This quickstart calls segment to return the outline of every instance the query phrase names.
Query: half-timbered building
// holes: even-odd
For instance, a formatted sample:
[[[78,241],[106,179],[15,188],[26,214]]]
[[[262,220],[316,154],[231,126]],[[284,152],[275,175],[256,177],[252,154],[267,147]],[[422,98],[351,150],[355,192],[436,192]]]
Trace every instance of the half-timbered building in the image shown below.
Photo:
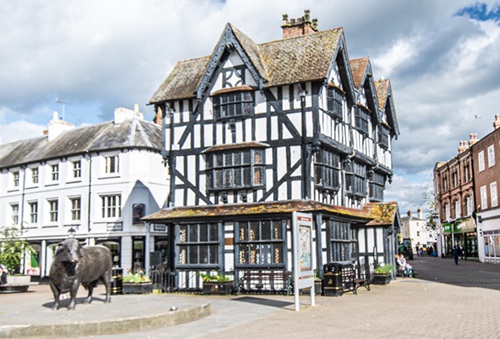
[[[165,225],[169,242],[168,268],[176,278],[170,283],[177,289],[200,288],[200,280],[195,273],[202,271],[215,271],[234,276],[236,281],[247,270],[292,270],[291,225],[293,211],[311,213],[315,224],[313,264],[319,273],[327,262],[354,262],[364,270],[380,264],[392,262],[400,220],[396,203],[383,203],[385,186],[392,176],[391,142],[399,133],[390,80],[374,80],[369,58],[350,60],[343,28],[320,31],[307,10],[303,17],[289,20],[287,15],[283,16],[283,39],[258,44],[228,22],[211,55],[178,62],[150,100],[156,111],[156,118],[164,127],[164,156],[170,177],[170,188],[167,207],[143,219],[151,223]]]

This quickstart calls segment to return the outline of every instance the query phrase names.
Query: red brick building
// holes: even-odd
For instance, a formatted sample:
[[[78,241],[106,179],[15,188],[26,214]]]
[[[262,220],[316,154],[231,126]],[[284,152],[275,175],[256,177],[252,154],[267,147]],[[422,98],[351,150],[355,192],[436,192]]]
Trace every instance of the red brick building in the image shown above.
[[[466,257],[477,257],[477,237],[475,231],[475,225],[472,217],[474,210],[474,195],[472,165],[471,151],[470,147],[477,141],[477,135],[471,133],[469,142],[461,141],[458,150],[459,154],[447,162],[440,162],[435,165],[434,174],[435,209],[439,214],[439,218],[441,226],[438,231],[438,250],[439,254],[443,254],[450,255],[452,250],[453,246],[463,246]]]
[[[479,259],[482,262],[500,263],[500,210],[498,200],[498,185],[500,170],[500,120],[497,114],[496,119],[493,124],[494,130],[483,138],[475,143],[471,149],[471,155],[473,160],[474,192],[476,199],[475,203],[477,216]]]

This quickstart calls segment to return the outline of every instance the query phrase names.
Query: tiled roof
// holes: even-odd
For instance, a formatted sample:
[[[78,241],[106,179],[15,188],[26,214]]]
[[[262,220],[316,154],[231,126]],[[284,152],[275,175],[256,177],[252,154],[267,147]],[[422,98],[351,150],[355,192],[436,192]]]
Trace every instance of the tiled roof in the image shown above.
[[[374,203],[366,204],[363,210],[349,208],[316,202],[309,200],[292,200],[285,201],[254,203],[231,204],[219,205],[195,206],[165,208],[143,218],[142,220],[153,223],[158,222],[165,222],[173,220],[215,217],[219,218],[250,215],[278,214],[291,213],[295,211],[300,212],[318,212],[329,213],[347,217],[356,218],[361,222],[368,222],[367,225],[376,226],[391,225],[396,217],[397,213],[397,205],[395,202],[387,203]]]
[[[2,145],[0,145],[0,168],[5,168],[73,155],[77,154],[81,154],[88,151],[99,151],[126,148],[140,148],[151,149],[159,152],[161,149],[161,138],[162,134],[160,126],[150,122],[138,119],[129,119],[117,125],[113,122],[109,122],[88,126],[66,131],[53,140],[49,142],[46,136],[26,140],[22,140]]]
[[[232,32],[245,51],[253,65],[264,80],[264,87],[272,87],[280,85],[322,79],[326,78],[327,74],[335,55],[337,45],[343,33],[342,27],[286,39],[273,41],[261,44],[257,44],[229,23],[226,28],[230,28]],[[190,98],[194,97],[196,90],[212,56],[206,56],[201,58],[182,61],[178,62],[167,78],[152,97],[149,103],[160,103],[168,100]],[[225,37],[221,36],[219,42],[215,48],[214,53]]]
[[[356,89],[359,89],[362,84],[361,83],[361,82],[366,71],[367,66],[369,62],[369,58],[367,57],[363,57],[365,58],[362,58],[350,60],[350,65],[352,73],[354,85]]]
[[[390,83],[391,82],[387,79],[380,79],[382,80],[375,81],[375,86],[377,94],[378,100],[378,104],[380,109],[384,109],[385,107],[388,94],[388,90]]]
[[[375,226],[392,225],[397,217],[399,213],[398,211],[398,207],[396,202],[384,202],[382,203],[368,203],[364,205],[364,210],[370,215],[371,221],[367,225],[371,226]]]
[[[218,205],[194,206],[165,208],[143,218],[146,221],[153,222],[164,221],[174,219],[216,217],[239,216],[261,214],[279,214],[296,212],[306,212],[321,211],[364,219],[370,219],[365,211],[326,204],[308,200],[292,200],[288,201],[284,201],[253,203],[232,204]]]

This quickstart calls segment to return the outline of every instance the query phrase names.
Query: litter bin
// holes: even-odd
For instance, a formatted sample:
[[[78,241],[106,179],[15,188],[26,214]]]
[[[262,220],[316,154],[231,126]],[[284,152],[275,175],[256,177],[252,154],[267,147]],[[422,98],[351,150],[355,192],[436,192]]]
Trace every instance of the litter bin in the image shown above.
[[[323,276],[323,296],[343,296],[342,273],[342,265],[338,263],[328,263],[323,266],[324,273]]]
[[[113,279],[111,287],[111,294],[114,295],[118,294],[122,294],[123,271],[123,269],[121,268],[112,268],[112,277]]]

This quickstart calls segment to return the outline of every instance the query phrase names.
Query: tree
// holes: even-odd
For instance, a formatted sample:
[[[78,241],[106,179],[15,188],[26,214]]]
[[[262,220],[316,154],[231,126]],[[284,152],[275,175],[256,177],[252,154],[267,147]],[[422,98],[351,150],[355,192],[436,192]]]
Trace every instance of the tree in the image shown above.
[[[0,234],[1,234],[0,241],[0,264],[5,265],[8,271],[12,274],[20,270],[22,260],[24,259],[25,255],[31,255],[34,251],[27,240],[22,238],[19,229],[15,227],[2,227]]]
[[[437,226],[434,220],[434,216],[436,215],[435,207],[435,198],[434,191],[429,187],[427,187],[427,189],[423,194],[423,204],[426,208],[425,213],[425,218],[427,222],[427,229],[431,231],[435,231]]]

